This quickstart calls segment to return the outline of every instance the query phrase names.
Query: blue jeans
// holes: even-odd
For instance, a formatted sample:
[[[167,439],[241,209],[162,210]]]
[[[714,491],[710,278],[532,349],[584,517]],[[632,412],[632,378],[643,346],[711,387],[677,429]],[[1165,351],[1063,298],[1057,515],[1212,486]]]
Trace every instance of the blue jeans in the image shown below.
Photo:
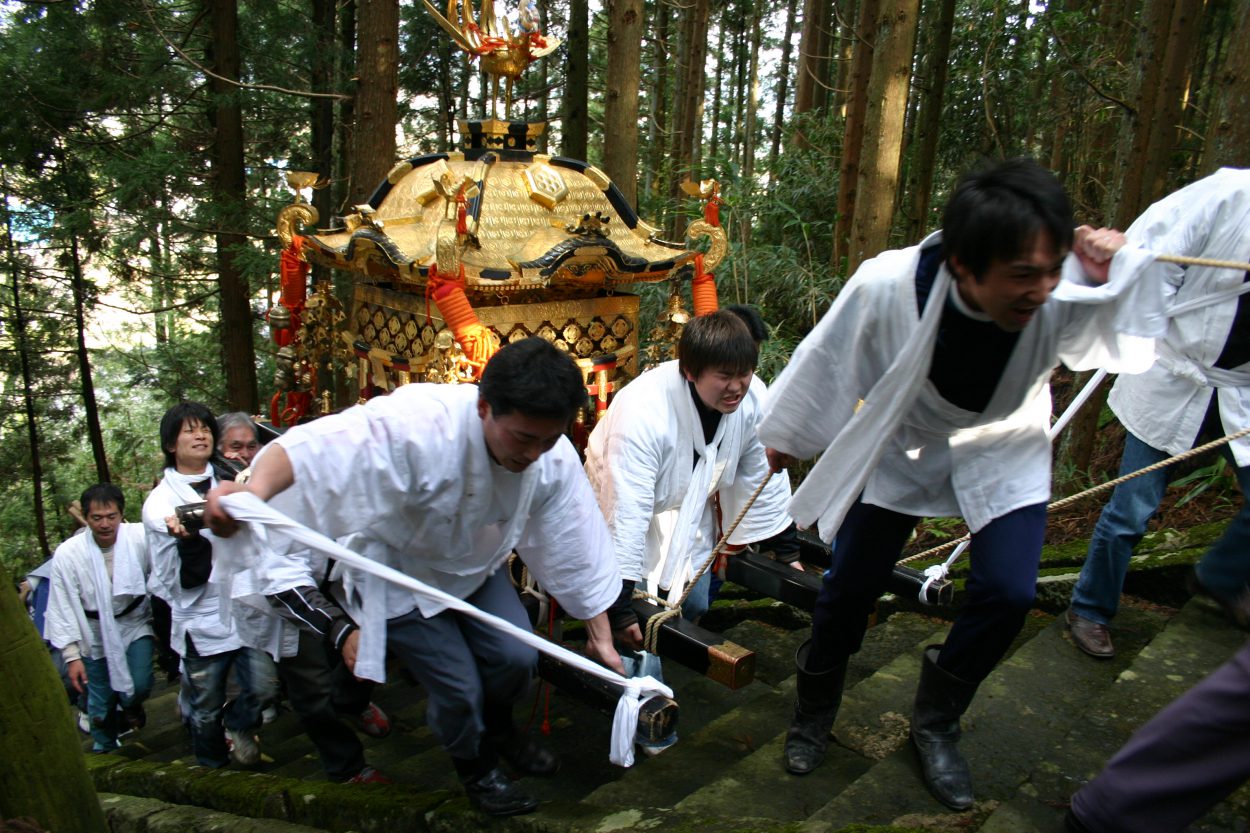
[[[1079,616],[1106,625],[1116,612],[1133,549],[1145,534],[1149,522],[1156,513],[1170,480],[1168,467],[1117,485],[1097,522],[1086,558],[1071,600],[1072,611]],[[1250,577],[1250,508],[1244,503],[1221,536],[1195,567],[1199,581],[1217,596],[1232,598],[1240,593]],[[1169,453],[1152,447],[1129,432],[1121,462],[1120,475],[1128,474],[1168,458]],[[1233,466],[1243,496],[1250,491],[1250,467],[1237,467],[1227,446],[1221,451]]]
[[[271,658],[263,652],[248,648],[241,648],[205,657],[183,656],[186,684],[190,694],[192,743],[195,756],[201,765],[218,768],[228,764],[228,754],[223,729],[242,732],[256,730],[262,723],[261,711],[277,697],[278,688],[276,668]],[[238,697],[226,705],[226,684],[232,667],[240,690]]]
[[[118,748],[119,721],[117,715],[117,706],[130,707],[143,703],[150,694],[153,683],[152,661],[154,642],[153,637],[141,637],[130,644],[125,650],[127,666],[133,682],[134,692],[129,698],[112,689],[106,658],[83,658],[84,666],[87,673],[87,712],[91,722],[91,735],[93,739],[93,751],[102,752]]]

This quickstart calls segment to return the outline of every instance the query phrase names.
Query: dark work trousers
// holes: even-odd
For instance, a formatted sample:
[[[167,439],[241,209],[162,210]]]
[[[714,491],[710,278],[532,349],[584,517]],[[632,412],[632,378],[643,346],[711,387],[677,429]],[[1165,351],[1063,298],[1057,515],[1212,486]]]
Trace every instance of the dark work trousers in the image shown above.
[[[1250,642],[1211,675],[1170,704],[1137,731],[1097,777],[1074,796],[1071,809],[1080,821],[1094,833],[1179,833],[1250,778]]]
[[[949,673],[968,682],[980,683],[1002,657],[1016,636],[1033,601],[1046,522],[1045,504],[1038,504],[1013,511],[995,520],[973,535],[970,550],[971,573],[966,583],[966,599],[938,658],[938,665]],[[818,672],[838,665],[860,649],[870,613],[887,584],[894,565],[920,518],[864,503],[860,497],[851,508],[837,534],[831,568],[825,573],[813,617],[813,635],[807,670]]]
[[[472,759],[488,752],[479,748],[485,732],[503,734],[508,726],[487,726],[483,715],[504,713],[503,720],[510,720],[510,706],[529,688],[537,663],[537,650],[483,623],[450,609],[427,619],[417,610],[387,621],[387,649],[399,658],[428,693],[426,720],[434,736],[454,758]],[[525,630],[530,630],[529,620],[505,569],[500,569],[466,600],[470,604],[502,618]]]
[[[341,661],[332,664],[322,637],[300,629],[298,653],[294,657],[283,658],[277,665],[292,708],[300,718],[302,727],[317,748],[327,777],[335,781],[346,781],[359,773],[365,766],[363,746],[355,731],[340,718],[336,699],[343,675],[351,676]],[[365,704],[355,711],[363,711],[369,702],[366,694]]]

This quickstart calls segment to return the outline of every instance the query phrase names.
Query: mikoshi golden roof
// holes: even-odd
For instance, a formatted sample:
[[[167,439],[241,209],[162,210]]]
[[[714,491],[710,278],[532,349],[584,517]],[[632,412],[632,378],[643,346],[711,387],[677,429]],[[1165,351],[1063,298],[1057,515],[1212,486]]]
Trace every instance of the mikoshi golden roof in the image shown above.
[[[302,252],[309,260],[415,289],[426,286],[433,265],[441,277],[456,280],[462,267],[466,291],[506,295],[526,290],[596,286],[665,279],[697,254],[685,245],[661,240],[657,229],[640,220],[620,191],[601,170],[581,161],[535,153],[534,146],[545,125],[490,120],[459,123],[466,150],[425,155],[397,163],[366,204],[347,217],[345,229],[307,235]],[[712,249],[705,257],[705,269],[713,269],[726,250],[723,230],[696,221],[688,233],[712,236]]]

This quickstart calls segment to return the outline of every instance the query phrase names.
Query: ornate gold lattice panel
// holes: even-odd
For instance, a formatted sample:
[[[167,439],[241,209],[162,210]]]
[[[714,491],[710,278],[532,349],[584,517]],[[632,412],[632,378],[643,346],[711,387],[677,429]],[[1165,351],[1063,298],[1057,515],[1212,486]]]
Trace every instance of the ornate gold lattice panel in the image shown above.
[[[638,374],[637,328],[639,297],[628,294],[617,294],[526,303],[474,305],[477,316],[506,344],[532,336],[542,337],[566,351],[587,368],[589,361],[608,353],[619,356],[612,378],[613,388]],[[369,350],[392,358],[384,364],[408,365],[402,374],[392,374],[391,385],[436,378],[442,369],[449,333],[435,304],[430,303],[427,323],[425,299],[418,295],[395,292],[359,283],[355,289],[351,327],[354,339]]]

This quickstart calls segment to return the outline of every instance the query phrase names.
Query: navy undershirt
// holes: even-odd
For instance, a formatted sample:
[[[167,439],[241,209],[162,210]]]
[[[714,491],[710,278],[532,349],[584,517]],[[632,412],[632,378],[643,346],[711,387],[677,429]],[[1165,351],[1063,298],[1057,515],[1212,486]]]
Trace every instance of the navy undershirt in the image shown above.
[[[718,428],[722,413],[705,405],[698,393],[693,381],[688,381],[688,387],[700,419],[705,445],[711,442]],[[696,457],[700,456],[696,450]]]
[[[1250,293],[1239,295],[1237,310],[1224,347],[1214,366],[1223,369],[1233,369],[1250,361]],[[1247,272],[1246,280],[1250,280],[1250,272]]]
[[[987,408],[1021,333],[1004,331],[993,322],[973,319],[962,313],[948,297],[941,315],[935,347],[928,377],[944,400],[964,410],[979,413]],[[933,245],[921,251],[915,278],[918,312],[921,316],[942,262],[941,245]]]

